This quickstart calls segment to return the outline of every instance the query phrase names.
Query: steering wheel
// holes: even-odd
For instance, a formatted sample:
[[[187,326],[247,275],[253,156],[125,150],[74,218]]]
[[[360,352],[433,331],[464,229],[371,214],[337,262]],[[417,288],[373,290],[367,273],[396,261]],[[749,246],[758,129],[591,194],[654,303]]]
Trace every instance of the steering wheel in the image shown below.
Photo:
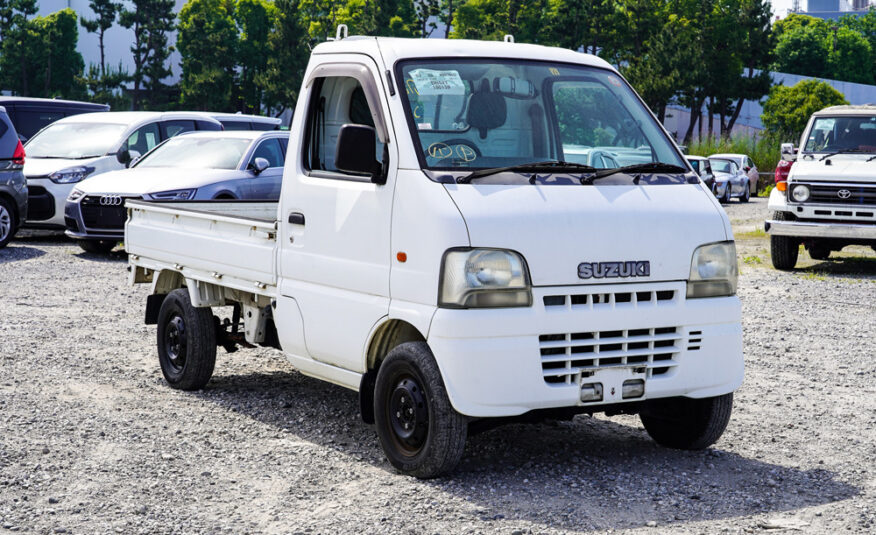
[[[466,139],[462,138],[454,138],[433,143],[426,149],[426,156],[434,159],[438,161],[450,158],[452,158],[458,161],[471,162],[478,158],[482,157],[482,153],[477,145]]]

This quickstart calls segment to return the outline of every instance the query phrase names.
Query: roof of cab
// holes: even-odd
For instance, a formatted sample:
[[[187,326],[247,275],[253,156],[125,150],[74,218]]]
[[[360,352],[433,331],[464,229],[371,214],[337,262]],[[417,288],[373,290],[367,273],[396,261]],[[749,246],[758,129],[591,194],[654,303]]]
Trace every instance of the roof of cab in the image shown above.
[[[812,114],[816,116],[827,115],[867,115],[876,114],[876,105],[872,104],[866,104],[862,105],[842,105],[828,107]]]
[[[485,41],[454,39],[422,39],[356,36],[352,36],[343,39],[322,43],[314,48],[313,54],[346,53],[365,53],[375,57],[381,56],[389,66],[401,59],[418,58],[438,58],[471,57],[525,59],[582,64],[613,69],[609,63],[598,57],[562,48],[500,41]]]
[[[57,123],[89,123],[122,124],[132,125],[138,123],[153,120],[161,120],[184,119],[214,121],[218,124],[216,120],[196,112],[165,112],[143,111],[127,111],[125,112],[100,112],[80,114],[66,117],[54,122]]]

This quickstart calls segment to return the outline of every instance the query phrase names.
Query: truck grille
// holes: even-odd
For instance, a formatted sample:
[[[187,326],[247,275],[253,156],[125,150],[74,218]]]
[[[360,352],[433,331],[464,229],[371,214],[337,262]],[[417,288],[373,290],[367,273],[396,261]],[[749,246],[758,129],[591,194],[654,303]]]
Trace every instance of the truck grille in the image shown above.
[[[617,367],[630,367],[646,373],[646,377],[658,376],[666,373],[678,364],[677,357],[681,350],[683,334],[681,327],[660,327],[624,330],[547,334],[539,336],[539,343],[543,376],[547,384],[577,384],[581,377],[587,377],[602,369]]]
[[[128,198],[122,199],[121,205],[111,206],[104,206],[100,204],[101,196],[86,196],[80,203],[83,222],[86,228],[97,229],[122,230],[127,218],[127,213],[124,203]]]
[[[851,205],[876,205],[876,187],[857,184],[835,184],[825,185],[817,184],[808,184],[810,191],[810,197],[807,203],[817,203]]]
[[[676,291],[671,289],[618,292],[601,292],[597,289],[593,289],[588,293],[579,293],[567,295],[547,295],[542,298],[545,306],[549,311],[553,307],[583,307],[598,308],[603,306],[608,307],[625,303],[634,305],[643,304],[661,305],[670,303],[676,298]]]

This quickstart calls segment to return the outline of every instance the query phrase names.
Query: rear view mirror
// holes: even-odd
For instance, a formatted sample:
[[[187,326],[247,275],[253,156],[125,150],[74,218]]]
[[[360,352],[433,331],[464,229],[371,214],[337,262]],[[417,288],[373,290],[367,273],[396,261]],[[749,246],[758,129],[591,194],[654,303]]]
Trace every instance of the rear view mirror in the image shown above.
[[[796,155],[797,149],[793,145],[793,143],[782,143],[780,151],[783,160],[791,160]]]
[[[375,159],[376,141],[376,133],[373,127],[357,124],[346,124],[341,127],[338,137],[335,158],[335,165],[339,170],[350,173],[368,175],[373,183],[382,184],[386,183],[386,178],[383,174],[382,164]]]
[[[253,171],[255,175],[258,175],[268,168],[270,167],[270,162],[266,158],[260,157],[256,157],[253,161],[250,166]]]

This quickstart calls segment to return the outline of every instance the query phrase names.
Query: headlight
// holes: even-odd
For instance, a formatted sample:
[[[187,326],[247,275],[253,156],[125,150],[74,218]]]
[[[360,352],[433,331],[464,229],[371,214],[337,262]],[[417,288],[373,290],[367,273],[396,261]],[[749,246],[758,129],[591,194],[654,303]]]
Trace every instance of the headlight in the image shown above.
[[[73,189],[69,195],[67,199],[68,202],[74,202],[83,196],[83,192],[77,189]]]
[[[693,298],[728,296],[735,295],[737,287],[738,277],[735,243],[731,241],[708,244],[698,247],[694,252],[691,263],[690,275],[687,285],[687,298]]]
[[[455,249],[445,252],[439,290],[439,306],[450,308],[483,308],[532,306],[532,297],[528,270],[522,256],[512,251],[496,249]]]
[[[94,171],[94,167],[77,166],[63,169],[49,174],[48,176],[53,182],[61,184],[64,183],[75,183],[81,181]]]
[[[809,199],[810,195],[810,189],[805,185],[795,185],[791,191],[791,197],[793,201],[798,202],[804,202]]]
[[[188,200],[194,197],[196,189],[185,189],[183,190],[175,190],[153,193],[148,196],[152,199],[157,200],[173,201],[178,200]]]

